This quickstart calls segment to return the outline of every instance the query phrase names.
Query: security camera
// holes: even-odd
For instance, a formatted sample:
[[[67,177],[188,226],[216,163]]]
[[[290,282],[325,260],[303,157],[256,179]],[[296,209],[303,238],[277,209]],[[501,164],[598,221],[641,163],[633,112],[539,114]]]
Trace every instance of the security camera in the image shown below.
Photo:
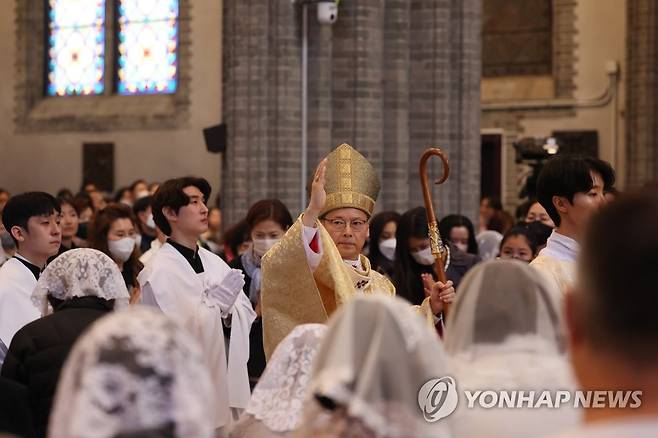
[[[317,8],[317,18],[320,23],[325,24],[332,24],[336,22],[338,14],[338,8],[337,3],[333,0],[323,0],[318,3]]]

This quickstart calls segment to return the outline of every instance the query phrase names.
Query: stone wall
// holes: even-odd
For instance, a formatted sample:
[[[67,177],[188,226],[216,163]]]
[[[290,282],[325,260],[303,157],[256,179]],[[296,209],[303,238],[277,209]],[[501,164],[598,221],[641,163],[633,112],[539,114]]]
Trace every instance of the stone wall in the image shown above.
[[[475,218],[479,196],[479,105],[481,5],[479,0],[343,0],[340,4],[338,20],[333,26],[321,25],[316,21],[316,5],[309,6],[308,171],[305,180],[310,176],[321,157],[342,142],[350,143],[370,159],[383,180],[378,209],[405,210],[423,203],[418,178],[418,160],[425,147],[439,146],[449,154],[452,172],[448,183],[434,191],[438,213],[461,212]],[[224,117],[229,134],[226,168],[223,177],[229,223],[243,215],[250,204],[263,197],[279,197],[296,213],[300,211],[301,183],[301,6],[277,0],[225,0],[224,5]]]

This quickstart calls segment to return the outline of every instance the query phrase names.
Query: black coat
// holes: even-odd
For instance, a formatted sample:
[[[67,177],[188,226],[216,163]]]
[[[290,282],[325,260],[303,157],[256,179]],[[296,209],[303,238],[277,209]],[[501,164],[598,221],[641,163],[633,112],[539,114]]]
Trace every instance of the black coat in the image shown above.
[[[2,377],[11,379],[26,386],[28,390],[28,397],[34,418],[37,436],[45,436],[52,403],[62,367],[73,345],[85,329],[98,319],[111,311],[114,302],[91,296],[88,297],[79,297],[64,301],[55,307],[54,313],[34,321],[21,328],[14,336],[9,347],[1,372]]]
[[[28,391],[25,386],[12,380],[0,377],[0,434],[6,433],[15,435],[26,438],[32,438],[36,436],[34,428],[32,415],[28,400]]]

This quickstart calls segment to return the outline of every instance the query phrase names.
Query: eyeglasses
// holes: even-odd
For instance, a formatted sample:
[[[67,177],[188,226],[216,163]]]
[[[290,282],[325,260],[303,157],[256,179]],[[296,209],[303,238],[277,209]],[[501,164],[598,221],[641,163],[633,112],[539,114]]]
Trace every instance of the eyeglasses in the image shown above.
[[[367,225],[367,221],[359,219],[351,220],[353,221],[348,222],[343,219],[337,218],[333,219],[324,219],[325,223],[327,227],[334,231],[341,231],[345,230],[348,223],[353,231],[359,232],[364,230]]]

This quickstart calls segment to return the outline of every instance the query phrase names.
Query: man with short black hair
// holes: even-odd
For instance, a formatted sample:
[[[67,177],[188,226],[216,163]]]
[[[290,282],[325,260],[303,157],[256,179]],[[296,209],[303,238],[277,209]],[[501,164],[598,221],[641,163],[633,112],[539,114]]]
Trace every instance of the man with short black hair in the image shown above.
[[[166,181],[158,189],[153,198],[152,207],[155,224],[168,238],[166,242],[150,259],[138,277],[141,289],[143,303],[159,308],[168,316],[178,322],[197,338],[201,344],[211,372],[217,393],[217,427],[224,427],[231,422],[231,409],[244,409],[250,397],[247,363],[249,355],[249,334],[252,323],[256,316],[247,295],[243,293],[244,278],[240,270],[231,269],[220,257],[197,245],[199,236],[208,229],[208,209],[206,205],[211,189],[207,181],[201,178],[186,177]],[[228,359],[228,365],[223,332],[223,323],[231,328]]]
[[[583,238],[576,285],[565,299],[571,363],[582,390],[629,391],[642,391],[641,397],[630,395],[627,408],[608,406],[584,410],[584,427],[563,436],[570,437],[658,437],[658,319],[656,315],[656,283],[655,274],[658,263],[658,229],[655,224],[658,213],[658,194],[644,192],[624,196],[604,208],[593,219]],[[642,405],[633,407],[640,400]]]
[[[4,361],[7,349],[15,333],[26,324],[38,318],[41,314],[31,300],[31,295],[41,272],[44,268],[49,257],[57,254],[61,243],[60,208],[56,199],[48,193],[40,192],[27,192],[10,198],[2,213],[2,222],[17,246],[17,253],[0,267],[0,364]]]
[[[548,161],[540,173],[537,184],[538,201],[544,208],[553,221],[556,227],[549,238],[545,247],[530,264],[542,272],[553,287],[564,293],[574,284],[575,262],[579,249],[579,243],[588,225],[590,218],[606,201],[605,194],[614,187],[615,173],[609,163],[596,158],[573,155],[562,155]]]

